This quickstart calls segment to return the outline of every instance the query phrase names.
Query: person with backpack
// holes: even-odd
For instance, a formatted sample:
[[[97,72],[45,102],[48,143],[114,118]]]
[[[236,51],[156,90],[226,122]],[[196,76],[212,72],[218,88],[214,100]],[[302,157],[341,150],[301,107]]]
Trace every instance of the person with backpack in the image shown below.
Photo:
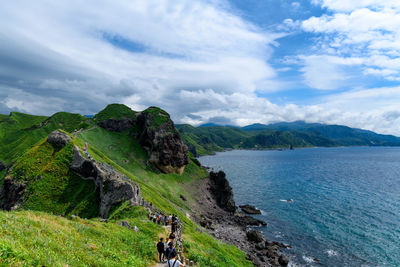
[[[172,241],[168,243],[168,247],[165,252],[165,256],[167,259],[167,260],[171,259],[173,251],[174,252],[176,256],[176,250],[174,246]]]
[[[164,261],[165,259],[165,252],[163,238],[160,238],[160,240],[157,244],[157,249],[159,253],[159,261],[160,263]]]
[[[168,261],[167,259],[166,267],[184,267],[185,265],[185,263],[182,263],[177,259],[176,258],[177,255],[175,251],[172,251],[170,255],[171,257]]]

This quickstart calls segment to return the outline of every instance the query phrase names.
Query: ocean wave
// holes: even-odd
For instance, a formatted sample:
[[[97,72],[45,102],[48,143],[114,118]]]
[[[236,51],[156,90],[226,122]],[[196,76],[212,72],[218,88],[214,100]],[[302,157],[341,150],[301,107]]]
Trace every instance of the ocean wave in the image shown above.
[[[295,201],[292,199],[280,199],[281,202],[293,203]]]
[[[325,252],[327,253],[329,257],[336,256],[340,255],[339,254],[337,251],[331,250],[326,250]]]
[[[310,263],[314,263],[315,261],[313,257],[304,255],[302,257],[305,262]]]

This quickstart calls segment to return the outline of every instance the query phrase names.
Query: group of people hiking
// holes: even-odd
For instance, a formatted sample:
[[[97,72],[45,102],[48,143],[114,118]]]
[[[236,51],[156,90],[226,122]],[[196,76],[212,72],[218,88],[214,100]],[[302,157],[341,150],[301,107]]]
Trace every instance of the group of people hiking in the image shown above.
[[[185,266],[185,264],[180,262],[177,258],[177,253],[175,247],[175,243],[176,233],[178,229],[178,218],[175,214],[168,216],[161,214],[157,213],[155,214],[149,214],[150,218],[153,222],[158,224],[167,226],[167,225],[171,224],[171,232],[164,242],[164,238],[160,238],[160,240],[157,244],[157,248],[159,255],[159,262],[166,262],[166,267],[176,267]]]
[[[155,223],[162,225],[169,226],[167,225],[171,224],[171,232],[173,233],[177,231],[178,221],[178,219],[176,215],[175,214],[171,215],[165,215],[160,213],[156,213],[154,214],[149,214],[150,220],[151,220]]]
[[[169,241],[168,237],[164,243],[164,238],[160,238],[160,240],[157,244],[157,248],[159,255],[159,259],[160,263],[165,261],[166,259],[166,267],[178,267],[185,266],[185,264],[180,262],[177,258],[176,260],[177,254],[176,249],[175,249],[173,241]]]

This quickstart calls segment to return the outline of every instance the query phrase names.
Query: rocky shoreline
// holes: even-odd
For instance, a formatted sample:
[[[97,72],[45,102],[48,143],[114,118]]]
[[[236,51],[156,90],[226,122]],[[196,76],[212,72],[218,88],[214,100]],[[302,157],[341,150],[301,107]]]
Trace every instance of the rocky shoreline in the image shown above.
[[[233,192],[225,176],[224,172],[221,171],[217,173],[211,171],[209,177],[198,181],[191,185],[191,191],[195,193],[196,204],[191,207],[193,213],[191,217],[203,227],[197,231],[207,231],[216,238],[226,243],[234,245],[245,252],[249,260],[257,267],[266,266],[287,266],[289,262],[289,258],[284,254],[284,250],[290,247],[286,245],[278,242],[267,241],[261,232],[251,229],[251,227],[266,225],[266,223],[240,212],[236,206],[233,197]]]

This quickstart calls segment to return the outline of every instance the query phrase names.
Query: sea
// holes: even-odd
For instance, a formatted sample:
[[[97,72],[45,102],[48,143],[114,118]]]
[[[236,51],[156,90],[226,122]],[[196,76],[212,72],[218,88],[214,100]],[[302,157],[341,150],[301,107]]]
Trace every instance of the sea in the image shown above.
[[[267,222],[269,226],[257,228],[270,240],[280,241],[293,247],[285,252],[291,256],[291,266],[400,266],[400,147],[341,147],[339,148],[313,148],[278,151],[278,150],[253,151],[247,150],[236,150],[218,153],[212,156],[199,157],[201,163],[216,170],[223,170],[226,174],[234,193],[236,204],[251,204],[262,210],[262,215],[254,216]]]

